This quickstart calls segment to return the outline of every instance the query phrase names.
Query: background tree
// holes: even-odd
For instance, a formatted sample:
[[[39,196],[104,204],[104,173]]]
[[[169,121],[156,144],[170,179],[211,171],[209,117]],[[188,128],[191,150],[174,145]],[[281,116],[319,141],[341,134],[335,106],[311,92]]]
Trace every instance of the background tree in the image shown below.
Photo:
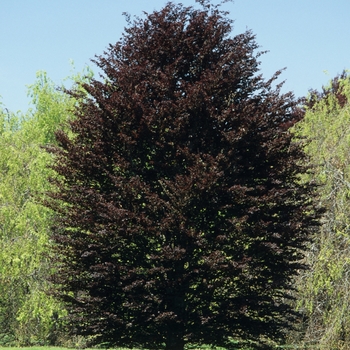
[[[350,76],[344,71],[340,76],[335,77],[320,93],[312,90],[306,102],[306,111],[305,118],[296,125],[296,132],[301,136],[307,137],[312,141],[306,146],[306,151],[316,168],[311,178],[322,184],[321,201],[326,210],[321,231],[315,238],[312,248],[307,255],[307,263],[312,267],[300,276],[299,306],[304,312],[307,317],[304,325],[306,329],[306,342],[319,345],[322,349],[348,349],[350,345],[350,319],[348,311],[350,307],[349,281],[350,265],[350,206],[349,202],[350,186],[350,161],[349,150],[350,128]]]
[[[53,237],[57,267],[51,279],[56,285],[56,295],[67,304],[71,333],[92,336],[93,341],[122,346],[175,349],[183,349],[185,343],[208,344],[237,348],[232,339],[258,346],[268,339],[282,342],[286,331],[298,317],[289,303],[292,278],[302,266],[303,250],[317,221],[318,211],[314,206],[314,185],[300,183],[300,175],[308,171],[301,163],[305,156],[298,143],[293,142],[289,128],[302,117],[292,93],[281,95],[279,88],[271,88],[279,72],[266,82],[258,74],[257,45],[250,31],[230,38],[231,23],[219,8],[202,1],[202,10],[171,4],[130,24],[120,42],[112,45],[104,56],[98,57],[96,62],[105,74],[103,82],[95,80],[83,86],[90,95],[75,109],[75,119],[69,123],[74,137],[60,131],[56,134],[59,147],[49,148],[56,156],[54,168],[58,175],[53,180],[57,187],[48,204],[56,213]]]
[[[64,311],[57,301],[46,294],[48,288],[47,277],[51,266],[45,252],[48,244],[50,221],[53,213],[39,202],[50,188],[47,178],[52,172],[48,167],[52,158],[41,146],[55,141],[54,131],[71,115],[70,111],[76,101],[56,88],[54,84],[44,73],[39,72],[35,83],[28,89],[32,100],[32,108],[25,114],[13,114],[4,108],[0,114],[0,226],[0,344],[33,345],[57,342],[57,319]],[[83,79],[78,75],[74,75],[74,80]]]

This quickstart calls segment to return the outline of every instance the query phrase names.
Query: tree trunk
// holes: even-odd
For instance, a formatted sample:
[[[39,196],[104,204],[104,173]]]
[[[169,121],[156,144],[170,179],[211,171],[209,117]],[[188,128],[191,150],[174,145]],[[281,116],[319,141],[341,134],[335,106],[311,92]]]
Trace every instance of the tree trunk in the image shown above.
[[[176,329],[170,329],[167,334],[166,343],[166,350],[184,350],[185,343],[184,341],[182,332],[178,332],[178,330]]]

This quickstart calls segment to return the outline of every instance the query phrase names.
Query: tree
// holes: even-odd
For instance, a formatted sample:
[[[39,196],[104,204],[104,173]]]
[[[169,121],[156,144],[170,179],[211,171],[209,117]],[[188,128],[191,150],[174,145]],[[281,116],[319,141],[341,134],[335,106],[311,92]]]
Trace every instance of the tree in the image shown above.
[[[306,102],[306,113],[304,119],[295,125],[296,134],[311,139],[305,150],[315,167],[314,173],[310,174],[311,178],[323,185],[320,199],[322,204],[326,209],[322,222],[322,227],[306,257],[307,263],[312,267],[300,275],[298,280],[299,290],[298,308],[305,314],[307,320],[304,325],[306,332],[304,342],[315,344],[323,349],[347,349],[350,345],[350,319],[348,311],[350,307],[349,279],[350,267],[349,255],[350,249],[350,207],[349,203],[350,173],[349,141],[350,135],[350,76],[344,71],[341,75],[332,79],[328,86],[322,88],[322,94],[312,90]]]
[[[56,187],[47,204],[56,214],[52,237],[57,267],[52,276],[56,296],[66,303],[69,314],[69,328],[73,334],[89,336],[94,343],[103,342],[120,346],[175,349],[183,349],[186,343],[239,347],[231,341],[251,342],[256,347],[268,339],[283,341],[285,333],[297,317],[289,302],[293,278],[303,266],[300,262],[311,233],[317,226],[319,211],[314,205],[315,185],[300,183],[300,175],[308,171],[302,163],[304,156],[300,143],[293,142],[289,129],[303,116],[291,93],[281,95],[279,87],[271,88],[280,71],[267,82],[258,74],[257,45],[251,31],[230,38],[231,22],[219,7],[204,2],[199,10],[169,3],[161,10],[129,24],[122,39],[95,61],[105,75],[103,80],[81,85],[90,94],[75,109],[75,119],[70,122],[71,135],[61,131],[56,133],[59,146],[48,149],[56,156],[54,168],[58,175],[52,180]]]
[[[47,340],[52,327],[52,314],[59,311],[57,301],[47,297],[44,291],[47,284],[44,276],[48,273],[49,265],[43,254],[48,240],[50,213],[48,209],[38,203],[37,195],[45,193],[49,188],[48,183],[46,179],[49,171],[47,166],[51,157],[40,146],[44,144],[50,133],[40,127],[44,115],[38,109],[46,107],[45,119],[47,127],[57,128],[57,123],[53,122],[52,117],[61,118],[64,105],[55,103],[61,95],[61,102],[68,97],[62,94],[54,94],[53,87],[44,74],[40,74],[37,81],[31,88],[32,97],[37,99],[34,110],[24,115],[15,115],[9,112],[2,114],[1,124],[2,128],[0,142],[0,167],[1,171],[0,188],[0,211],[1,229],[0,242],[1,246],[0,259],[0,316],[1,328],[0,335],[3,344],[10,340],[16,344],[37,344]],[[50,111],[50,105],[55,105],[55,109]],[[52,129],[51,138],[55,135]]]
[[[35,83],[28,89],[34,106],[26,114],[16,115],[4,109],[0,113],[0,221],[1,225],[0,242],[0,344],[32,345],[54,343],[58,334],[57,317],[65,313],[60,304],[46,293],[48,288],[47,278],[51,265],[46,254],[52,212],[40,203],[50,187],[47,178],[52,171],[47,167],[53,158],[41,146],[54,142],[55,136],[54,131],[70,116],[70,112],[76,101],[63,92],[56,89],[54,83],[41,71]],[[76,80],[83,79],[76,74],[72,79]]]

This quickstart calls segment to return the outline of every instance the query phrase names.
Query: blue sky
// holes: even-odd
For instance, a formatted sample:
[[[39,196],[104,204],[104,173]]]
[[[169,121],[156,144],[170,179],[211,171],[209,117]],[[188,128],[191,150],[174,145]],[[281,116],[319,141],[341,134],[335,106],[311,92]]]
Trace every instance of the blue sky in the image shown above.
[[[70,60],[74,61],[76,72],[80,71],[88,64],[94,71],[94,66],[90,59],[103,53],[110,43],[115,43],[121,36],[126,23],[123,12],[127,12],[133,15],[141,15],[143,10],[149,12],[160,9],[166,4],[167,0],[4,0],[0,0],[0,94],[3,105],[12,111],[27,111],[29,104],[26,86],[34,82],[37,71],[44,70],[58,86],[72,71]],[[293,91],[296,96],[304,96],[310,88],[318,89],[344,69],[350,69],[350,19],[350,0],[235,0],[234,3],[226,3],[223,8],[230,11],[230,18],[235,20],[232,35],[239,34],[250,28],[256,35],[256,39],[262,50],[270,51],[261,58],[261,72],[268,79],[276,70],[287,67],[280,80],[287,80],[282,91]],[[195,0],[182,0],[183,5],[196,5]]]

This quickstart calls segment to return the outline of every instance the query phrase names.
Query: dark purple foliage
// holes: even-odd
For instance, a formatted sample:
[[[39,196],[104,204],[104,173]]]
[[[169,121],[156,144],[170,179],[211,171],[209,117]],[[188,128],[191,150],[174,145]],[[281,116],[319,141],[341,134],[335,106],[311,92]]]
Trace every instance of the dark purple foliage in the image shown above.
[[[344,107],[348,100],[346,95],[340,82],[348,78],[348,72],[344,71],[339,75],[338,75],[332,79],[329,87],[322,86],[322,91],[318,92],[317,90],[309,90],[309,98],[304,99],[304,103],[308,108],[312,108],[316,103],[322,100],[327,101],[327,97],[330,95],[334,95],[340,107]]]
[[[289,304],[293,278],[302,266],[303,251],[317,223],[318,211],[314,206],[315,186],[300,183],[298,175],[308,170],[302,165],[304,154],[299,144],[293,142],[289,130],[302,116],[291,93],[282,95],[271,87],[280,72],[267,82],[258,75],[257,45],[251,31],[230,38],[231,23],[221,11],[205,2],[200,10],[169,3],[164,8],[130,24],[120,42],[110,46],[109,51],[95,61],[105,74],[103,82],[95,80],[83,86],[89,94],[75,110],[76,119],[70,123],[74,138],[61,131],[56,134],[59,147],[50,150],[56,155],[57,189],[48,205],[57,212],[53,236],[57,269],[52,277],[58,297],[67,303],[71,333],[93,336],[94,341],[121,346],[182,350],[186,343],[232,346],[231,339],[261,342],[261,337],[281,341],[297,316]]]

